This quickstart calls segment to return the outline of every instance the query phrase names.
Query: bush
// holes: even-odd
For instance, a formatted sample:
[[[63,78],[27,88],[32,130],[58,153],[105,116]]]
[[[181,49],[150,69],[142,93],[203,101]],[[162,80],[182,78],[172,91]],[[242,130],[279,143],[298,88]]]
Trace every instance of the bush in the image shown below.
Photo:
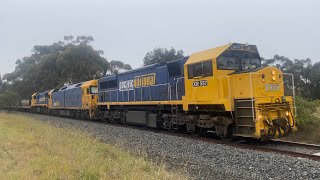
[[[314,101],[306,99],[301,97],[297,97],[296,101],[297,111],[296,123],[298,128],[298,132],[293,134],[289,137],[289,140],[300,142],[315,143],[317,144],[320,143],[320,100],[316,100]]]
[[[0,94],[0,108],[4,107],[5,106],[14,106],[18,105],[21,99],[18,94],[12,91],[8,91],[8,90]]]
[[[320,125],[320,100],[311,101],[301,97],[297,97],[296,100],[297,112],[297,116],[296,120],[297,125],[301,128],[308,126]]]

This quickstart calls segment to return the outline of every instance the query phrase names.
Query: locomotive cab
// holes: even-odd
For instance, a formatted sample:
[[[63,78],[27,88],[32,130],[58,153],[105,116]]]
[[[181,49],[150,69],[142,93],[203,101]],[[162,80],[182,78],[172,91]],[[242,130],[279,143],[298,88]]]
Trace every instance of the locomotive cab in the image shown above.
[[[89,114],[90,119],[94,119],[95,115],[95,110],[97,106],[98,96],[98,80],[92,80],[84,83],[80,86],[82,90],[82,108],[88,110]]]
[[[259,139],[270,139],[285,135],[294,128],[295,130],[294,116],[295,110],[292,96],[284,96],[284,74],[280,70],[275,67],[261,67],[261,59],[256,46],[252,45],[233,43],[223,46],[192,54],[185,64],[184,68],[186,92],[183,98],[183,110],[191,113],[195,113],[199,114],[197,126],[203,129],[214,130],[216,134],[225,136],[230,134],[243,137],[251,137]]]
[[[47,113],[48,103],[48,91],[44,91],[46,92],[36,93],[34,93],[31,97],[31,107],[32,111],[38,112],[41,113]]]

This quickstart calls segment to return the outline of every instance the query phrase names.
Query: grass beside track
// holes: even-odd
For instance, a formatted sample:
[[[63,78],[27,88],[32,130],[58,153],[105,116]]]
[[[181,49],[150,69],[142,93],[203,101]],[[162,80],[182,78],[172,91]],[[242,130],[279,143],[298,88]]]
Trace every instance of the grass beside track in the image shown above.
[[[296,121],[298,128],[298,132],[291,134],[287,139],[292,141],[301,142],[320,144],[320,100],[316,100],[314,101],[302,98],[298,96],[296,100],[297,108],[297,115]]]
[[[35,178],[40,179],[186,179],[188,178],[178,173],[168,172],[163,165],[157,165],[149,161],[144,157],[138,157],[114,145],[104,144],[82,132],[71,129],[60,128],[52,126],[46,123],[34,120],[30,117],[25,117],[22,115],[10,113],[0,112],[0,179],[31,179]]]

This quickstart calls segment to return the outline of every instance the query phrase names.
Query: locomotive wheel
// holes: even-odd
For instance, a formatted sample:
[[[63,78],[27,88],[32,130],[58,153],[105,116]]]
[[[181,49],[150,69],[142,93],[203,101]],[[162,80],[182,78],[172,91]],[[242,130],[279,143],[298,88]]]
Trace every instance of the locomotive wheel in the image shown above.
[[[208,135],[208,129],[203,128],[199,128],[199,136],[203,137],[207,137]]]
[[[235,127],[234,124],[229,124],[227,130],[225,137],[224,135],[220,135],[218,136],[221,140],[230,142],[236,139],[235,138],[233,135],[235,131]]]

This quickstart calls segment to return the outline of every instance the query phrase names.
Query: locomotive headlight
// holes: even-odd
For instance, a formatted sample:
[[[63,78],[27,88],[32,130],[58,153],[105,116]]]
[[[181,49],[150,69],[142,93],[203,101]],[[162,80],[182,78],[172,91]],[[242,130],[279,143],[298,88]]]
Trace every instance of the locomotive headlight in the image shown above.
[[[274,71],[271,72],[272,76],[272,80],[275,81],[276,79],[276,72]]]
[[[280,103],[280,99],[278,98],[276,98],[275,101],[275,103]]]
[[[262,118],[262,116],[263,115],[259,114],[254,121],[255,122],[257,122],[261,120]]]
[[[263,74],[261,75],[262,81],[262,82],[266,82],[265,81],[264,77],[265,79],[265,74]]]
[[[287,110],[285,113],[286,118],[287,117],[289,117],[289,112]]]

